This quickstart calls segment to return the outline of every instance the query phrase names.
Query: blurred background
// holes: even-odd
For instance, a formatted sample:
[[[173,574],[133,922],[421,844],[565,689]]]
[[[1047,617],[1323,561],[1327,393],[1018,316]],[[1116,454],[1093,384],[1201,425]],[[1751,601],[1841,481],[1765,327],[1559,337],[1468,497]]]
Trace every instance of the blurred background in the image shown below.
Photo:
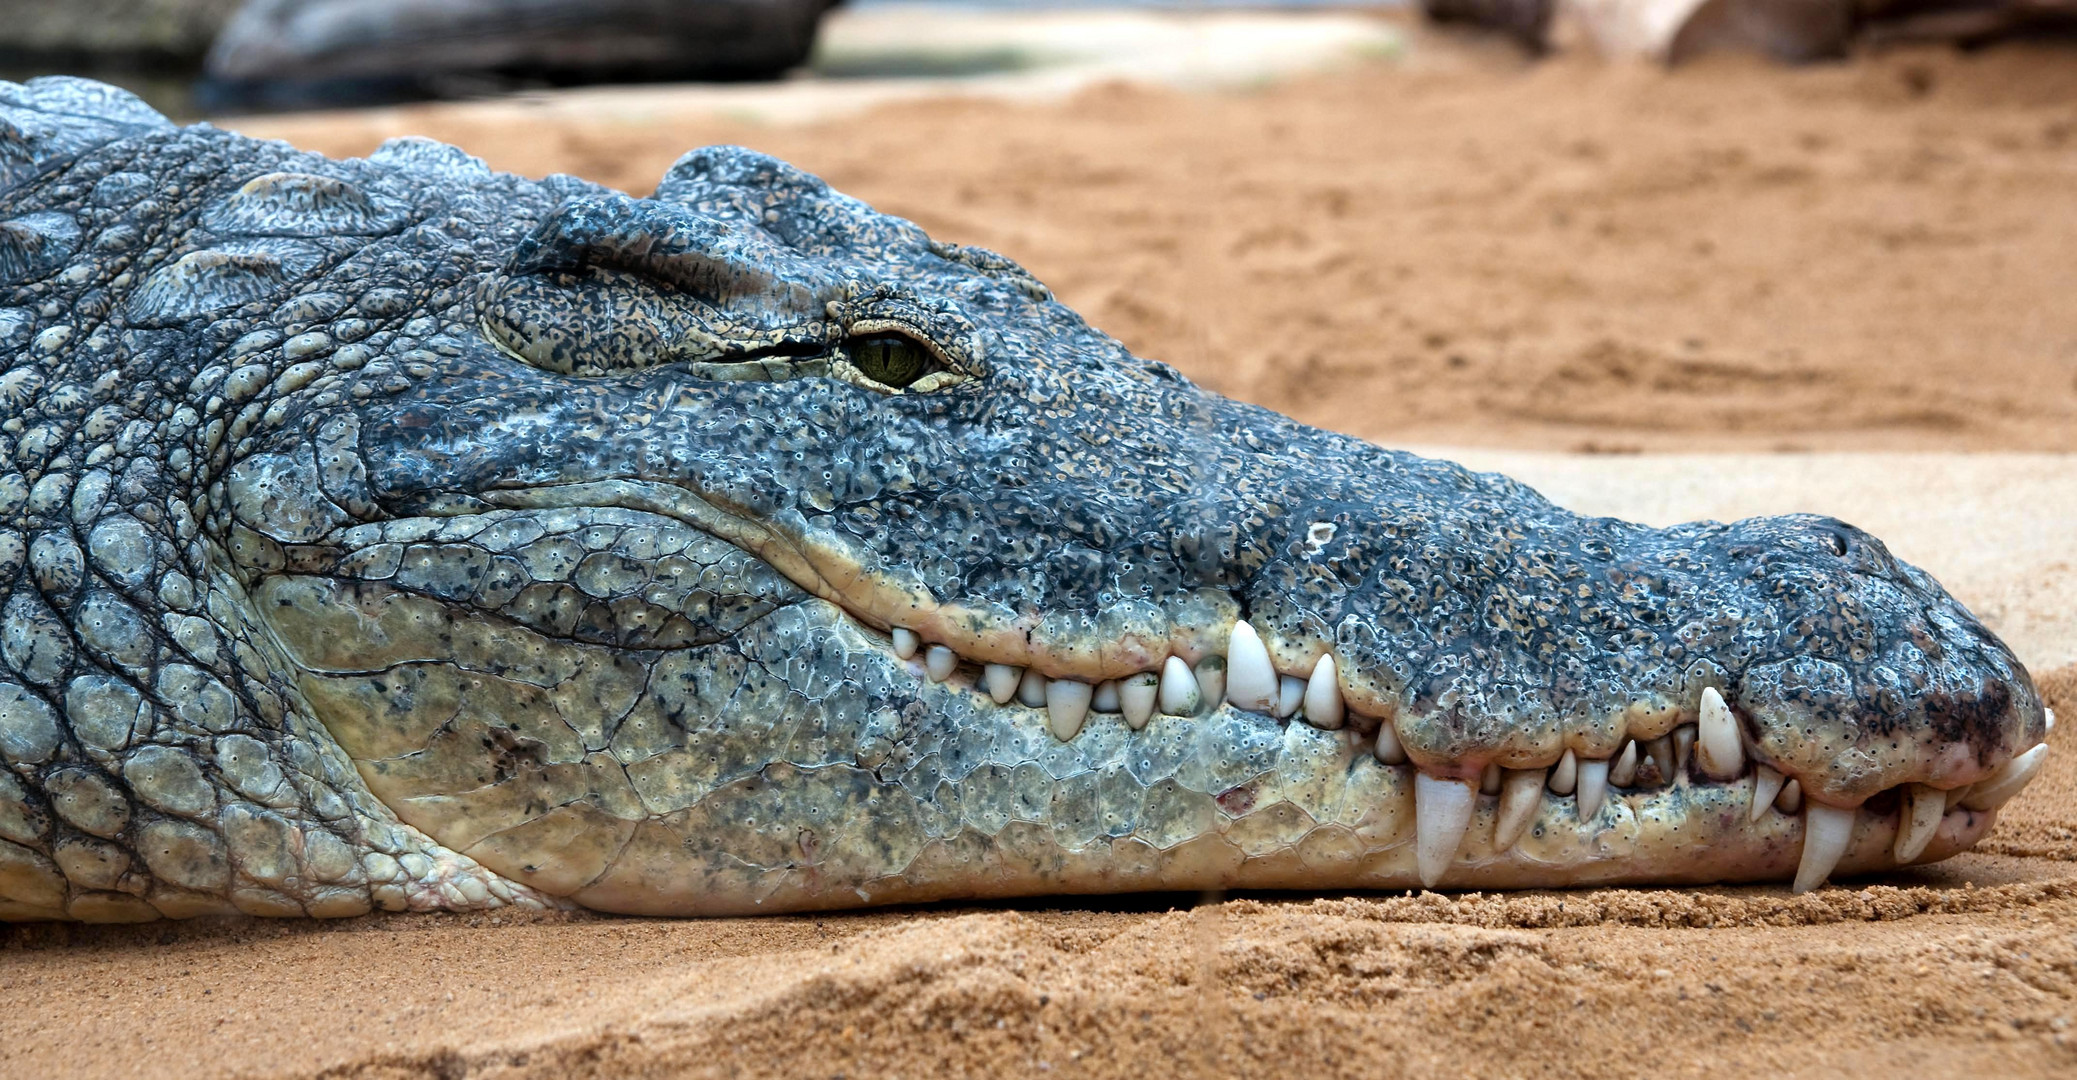
[[[1253,34],[1281,38],[1298,11],[1388,13],[1416,3],[1430,19],[1504,35],[1532,56],[1571,49],[1678,64],[1709,52],[1741,51],[1794,63],[1839,58],[1856,49],[1910,41],[1947,41],[1970,47],[2015,37],[2067,37],[2077,30],[2076,0],[936,0],[311,0],[6,0],[0,8],[0,69],[13,78],[58,72],[93,75],[129,87],[178,115],[474,97],[531,89],[603,83],[972,76],[1144,53],[1158,19],[1103,18],[1105,12],[1135,11],[1187,17],[1251,11],[1288,16],[1253,20]],[[960,24],[949,33],[932,22]]]

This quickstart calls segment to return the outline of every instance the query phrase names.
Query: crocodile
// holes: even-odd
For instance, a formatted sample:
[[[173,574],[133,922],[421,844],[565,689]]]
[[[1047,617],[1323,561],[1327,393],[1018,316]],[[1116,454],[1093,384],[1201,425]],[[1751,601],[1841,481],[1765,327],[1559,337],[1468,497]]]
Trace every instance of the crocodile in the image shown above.
[[[1808,515],[1656,528],[1564,511],[1519,482],[1323,431],[1208,391],[1092,328],[1008,257],[935,239],[770,156],[726,145],[690,151],[641,199],[574,178],[504,175],[455,147],[408,137],[347,161],[165,119],[125,92],[76,78],[0,85],[0,918],[112,921],[222,914],[335,917],[390,910],[577,909],[652,915],[734,915],[932,901],[1153,890],[1498,888],[1786,882],[1795,890],[1963,852],[2041,766],[2052,717],[2019,660],[1940,585],[1852,525]]]

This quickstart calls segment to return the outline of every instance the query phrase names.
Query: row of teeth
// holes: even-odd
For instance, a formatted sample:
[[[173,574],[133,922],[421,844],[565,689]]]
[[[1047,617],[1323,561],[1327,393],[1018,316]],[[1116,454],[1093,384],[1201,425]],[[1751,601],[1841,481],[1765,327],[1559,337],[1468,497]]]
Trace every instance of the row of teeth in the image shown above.
[[[1647,758],[1668,781],[1687,774],[1690,760],[1708,780],[1727,783],[1745,776],[1747,761],[1740,727],[1718,688],[1703,688],[1696,722],[1647,741],[1628,739],[1611,759],[1582,759],[1569,747],[1553,767],[1516,770],[1488,764],[1477,784],[1415,771],[1416,863],[1424,884],[1434,886],[1454,859],[1481,796],[1498,797],[1495,850],[1510,850],[1537,817],[1546,794],[1577,799],[1578,819],[1585,823],[1598,815],[1610,786],[1629,788]],[[1049,731],[1063,742],[1079,734],[1090,712],[1120,714],[1133,731],[1143,729],[1155,713],[1188,717],[1222,701],[1236,708],[1337,731],[1347,719],[1335,658],[1322,654],[1307,679],[1278,673],[1259,635],[1248,622],[1235,623],[1225,657],[1210,655],[1193,667],[1178,656],[1169,656],[1159,669],[1099,683],[1045,676],[1034,669],[994,663],[982,664],[979,685],[998,705],[1015,699],[1027,707],[1046,710]],[[1950,809],[1989,811],[2003,805],[2038,774],[2048,749],[2045,742],[2013,758],[1985,780],[1949,790],[1908,782],[1892,853],[1900,866],[1919,858]],[[1847,849],[1857,811],[1805,800],[1798,781],[1763,763],[1753,762],[1748,818],[1756,822],[1768,808],[1804,816],[1804,843],[1793,892],[1803,893],[1822,884]],[[943,683],[958,669],[962,659],[946,645],[925,645],[914,631],[896,626],[892,631],[894,650],[905,661],[921,656],[927,679]],[[1383,765],[1403,766],[1409,761],[1391,723],[1378,722],[1374,753]]]

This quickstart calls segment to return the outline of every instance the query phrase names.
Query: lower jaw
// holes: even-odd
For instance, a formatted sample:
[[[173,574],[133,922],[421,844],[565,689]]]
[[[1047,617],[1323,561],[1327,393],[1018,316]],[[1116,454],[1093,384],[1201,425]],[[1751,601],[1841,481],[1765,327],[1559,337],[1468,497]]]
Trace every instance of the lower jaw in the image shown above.
[[[660,668],[743,680],[718,713],[570,736],[568,758],[515,759],[509,777],[468,791],[437,779],[444,766],[413,781],[413,762],[438,754],[470,771],[491,736],[513,725],[491,703],[539,696],[480,696],[507,677],[500,653],[606,671],[616,650],[547,638],[517,625],[483,623],[475,635],[431,634],[380,615],[392,603],[427,606],[383,587],[269,579],[254,598],[284,641],[388,641],[422,662],[469,673],[477,707],[388,752],[390,712],[321,715],[376,793],[408,823],[513,880],[601,911],[678,915],[770,913],[950,899],[1160,890],[1269,889],[1352,890],[1418,887],[1416,771],[1378,762],[1369,736],[1220,707],[1197,717],[1156,716],[1140,731],[1116,714],[1091,714],[1072,742],[1054,738],[1043,710],[993,703],[963,672],[937,684],[832,604],[810,600],[755,621],[725,645],[641,655],[658,672],[641,699],[685,682]],[[1497,796],[1476,796],[1462,839],[1433,883],[1444,888],[1537,888],[1788,880],[1798,869],[1806,817],[1767,809],[1751,818],[1751,777],[1720,784],[1682,777],[1666,787],[1610,790],[1597,812],[1580,822],[1576,797],[1545,795],[1519,840],[1499,851]],[[1890,869],[1898,814],[1857,811],[1837,875]],[[1992,824],[1992,813],[1955,809],[1916,862],[1939,860],[1969,847]],[[305,666],[307,685],[337,707],[385,672],[328,671]],[[885,688],[873,698],[832,692],[838,685]],[[724,653],[749,661],[755,679],[718,661]]]
[[[897,860],[879,861],[885,832],[934,815],[910,789],[849,762],[802,768],[774,761],[745,789],[692,816],[664,815],[640,826],[609,872],[570,897],[589,908],[630,914],[744,915],[970,899],[1163,891],[1265,890],[1352,891],[1422,889],[1415,768],[1378,762],[1370,736],[1354,729],[1326,730],[1224,706],[1193,717],[1157,715],[1137,730],[1116,714],[1091,714],[1077,739],[1063,744],[1046,732],[1046,709],[994,704],[965,669],[939,684],[927,680],[920,661],[900,661],[835,606],[809,602],[801,613],[877,663],[896,666],[946,725],[944,756],[1008,759],[1025,752],[1012,795],[1031,810],[982,828],[943,825]],[[1807,817],[1770,806],[1753,816],[1754,775],[1718,784],[1683,774],[1666,786],[1608,790],[1599,808],[1583,823],[1576,797],[1547,794],[1511,846],[1499,843],[1501,797],[1480,793],[1456,853],[1434,887],[1446,889],[1528,889],[1790,882],[1802,860]],[[1858,810],[1833,878],[1893,870],[1902,811]],[[1118,775],[1183,745],[1201,757],[1137,787],[1133,813],[1103,821],[1102,795],[1085,802],[1076,782]],[[737,831],[745,818],[799,840],[780,807],[812,804],[815,790],[848,793],[855,820],[824,814],[807,825],[822,834],[775,859],[768,841]],[[1991,828],[1997,813],[1955,807],[1911,865],[1938,862],[1968,849]],[[944,778],[975,797],[980,777],[952,778]],[[689,865],[692,849],[708,856]]]
[[[898,875],[862,876],[815,865],[764,868],[753,883],[729,873],[688,875],[675,854],[684,842],[663,829],[657,844],[632,843],[610,875],[571,897],[593,909],[635,914],[743,915],[952,900],[1149,891],[1282,890],[1403,890],[1420,888],[1413,774],[1410,768],[1380,765],[1344,735],[1288,730],[1332,744],[1312,747],[1312,769],[1284,784],[1272,775],[1247,785],[1257,804],[1164,848],[1140,834],[1096,838],[1077,847],[1063,844],[1054,825],[1012,820],[991,835],[971,830],[929,841]],[[1804,818],[1769,809],[1756,822],[1748,816],[1750,781],[1723,786],[1682,781],[1666,788],[1611,793],[1591,822],[1580,823],[1574,799],[1549,799],[1513,847],[1497,851],[1498,798],[1481,796],[1458,853],[1437,884],[1443,889],[1519,889],[1785,882],[1796,874],[1803,845]],[[1898,814],[1859,813],[1834,878],[1894,869]],[[1951,811],[1914,865],[1936,862],[1968,849],[1994,824],[1996,811]],[[1166,724],[1205,723],[1162,717],[1144,735]],[[1340,786],[1338,807],[1318,800]],[[644,848],[660,858],[644,872]],[[1218,798],[1221,808],[1237,800],[1231,790]]]

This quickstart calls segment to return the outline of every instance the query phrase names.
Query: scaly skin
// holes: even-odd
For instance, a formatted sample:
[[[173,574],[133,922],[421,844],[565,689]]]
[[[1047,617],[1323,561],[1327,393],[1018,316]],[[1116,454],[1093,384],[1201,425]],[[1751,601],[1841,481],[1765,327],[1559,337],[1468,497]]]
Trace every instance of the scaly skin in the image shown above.
[[[500,176],[453,148],[407,139],[344,163],[204,128],[177,129],[123,93],[72,79],[0,88],[0,917],[111,920],[236,911],[274,915],[558,904],[656,914],[781,911],[939,898],[1162,888],[1520,886],[1803,878],[1944,857],[1971,844],[2038,760],[2046,716],[2023,667],[1939,586],[1851,526],[1810,516],[1654,529],[1566,513],[1514,481],[1371,446],[1210,394],[1092,329],[1001,256],[939,243],[779,162],[732,147],[689,153],[644,200],[571,179]],[[1753,784],[1761,765],[1793,781],[1773,808]],[[1126,680],[1121,702],[1082,703],[1105,680]],[[1151,719],[1152,676],[1177,695]],[[1224,681],[1235,704],[1191,705]]]

